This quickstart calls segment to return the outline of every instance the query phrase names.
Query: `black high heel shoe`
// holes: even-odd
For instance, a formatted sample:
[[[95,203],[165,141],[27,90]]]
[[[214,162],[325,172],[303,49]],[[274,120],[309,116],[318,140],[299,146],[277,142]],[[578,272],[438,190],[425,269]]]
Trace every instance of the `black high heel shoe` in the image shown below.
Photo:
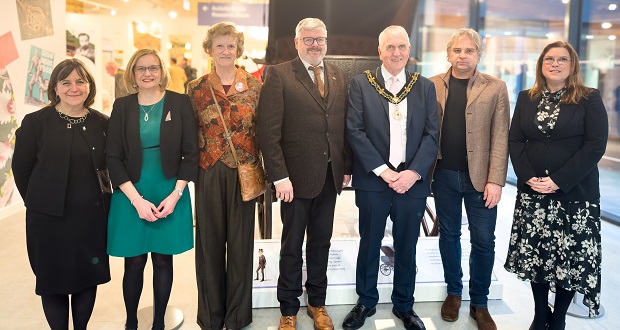
[[[547,307],[547,319],[545,323],[545,328],[543,329],[547,330],[549,327],[549,323],[551,319],[553,313],[550,307],[548,305]],[[534,327],[535,319],[536,321],[536,316],[535,316],[533,321],[528,330],[536,330]]]

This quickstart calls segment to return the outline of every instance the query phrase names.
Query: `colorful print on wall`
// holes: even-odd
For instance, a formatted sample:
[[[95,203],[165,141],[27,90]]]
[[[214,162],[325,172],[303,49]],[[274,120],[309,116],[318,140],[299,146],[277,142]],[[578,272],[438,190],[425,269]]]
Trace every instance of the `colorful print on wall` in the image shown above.
[[[53,35],[53,27],[50,0],[16,0],[16,4],[21,36],[21,40],[26,40]]]
[[[32,45],[29,60],[29,68],[28,68],[26,85],[25,102],[27,104],[38,106],[43,106],[48,103],[47,89],[54,62],[54,53]]]
[[[0,36],[0,68],[6,67],[7,65],[15,60],[19,57],[14,39],[11,32],[8,32]]]
[[[15,117],[15,100],[12,86],[8,72],[5,66],[0,69],[0,208],[10,205],[12,201],[15,189],[13,174],[11,170],[11,163],[15,141],[15,132],[18,126]]]

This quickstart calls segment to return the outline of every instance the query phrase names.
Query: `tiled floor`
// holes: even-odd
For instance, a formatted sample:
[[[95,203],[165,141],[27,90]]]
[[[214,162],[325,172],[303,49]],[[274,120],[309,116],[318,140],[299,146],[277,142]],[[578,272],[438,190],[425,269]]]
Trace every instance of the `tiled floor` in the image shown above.
[[[24,211],[0,220],[0,225],[3,233],[0,245],[0,329],[34,330],[48,329],[42,310],[39,297],[34,294],[34,279],[28,263],[25,246]],[[527,329],[532,319],[532,302],[529,285],[518,280],[503,269],[516,190],[510,186],[504,189],[504,195],[499,207],[499,217],[496,232],[496,259],[495,274],[504,286],[503,299],[490,301],[489,308],[500,329]],[[597,319],[581,319],[569,317],[566,329],[618,329],[620,322],[620,306],[615,299],[620,299],[620,293],[613,288],[620,288],[620,260],[614,252],[620,251],[620,228],[604,222],[603,227],[603,246],[605,253],[603,259],[602,303],[606,311],[605,316]],[[121,288],[123,266],[121,258],[111,258],[112,281],[99,287],[95,309],[89,326],[90,330],[123,329],[125,316]],[[175,257],[175,279],[170,305],[177,307],[183,312],[185,319],[182,330],[199,329],[195,322],[196,316],[196,289],[193,250]],[[426,324],[427,329],[476,329],[476,324],[468,316],[468,303],[464,302],[460,312],[460,319],[453,323],[443,322],[439,316],[440,302],[415,303],[414,308]],[[354,191],[345,191],[338,201],[334,237],[357,237],[357,210],[353,202]],[[391,315],[391,304],[380,304],[376,315],[368,319],[363,329],[403,329],[402,322]],[[274,308],[254,310],[254,321],[247,329],[277,329],[279,310]],[[352,305],[329,306],[328,310],[338,328]],[[150,266],[147,266],[141,308],[151,305],[152,294]],[[312,323],[303,306],[299,313],[298,329],[313,329]],[[279,237],[280,230],[277,205],[274,203],[274,238]]]

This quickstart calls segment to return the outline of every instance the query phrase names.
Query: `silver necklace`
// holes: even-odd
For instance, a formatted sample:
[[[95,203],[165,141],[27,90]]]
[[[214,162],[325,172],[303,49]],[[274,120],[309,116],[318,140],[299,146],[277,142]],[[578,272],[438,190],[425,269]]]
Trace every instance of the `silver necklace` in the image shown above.
[[[144,120],[145,122],[149,120],[149,113],[153,110],[154,106],[158,103],[154,103],[156,104],[151,105],[150,109],[147,112],[145,109],[146,107],[142,105],[140,105],[140,109],[144,112]]]
[[[68,122],[67,125],[67,129],[71,129],[73,124],[78,124],[83,123],[86,119],[90,111],[86,110],[86,114],[78,118],[72,118],[68,116],[56,108],[55,109],[61,118]],[[58,107],[62,108],[59,103]]]

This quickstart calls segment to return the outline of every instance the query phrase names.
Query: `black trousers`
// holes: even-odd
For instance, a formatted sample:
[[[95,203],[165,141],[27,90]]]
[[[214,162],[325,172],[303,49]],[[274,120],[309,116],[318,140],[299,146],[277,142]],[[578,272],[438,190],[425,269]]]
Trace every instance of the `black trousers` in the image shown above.
[[[426,198],[413,198],[405,194],[398,194],[389,188],[382,192],[375,192],[356,190],[356,204],[359,209],[360,244],[357,258],[356,277],[356,291],[359,297],[358,301],[368,308],[376,307],[379,297],[377,287],[381,242],[384,237],[386,222],[388,215],[393,223],[392,231],[395,255],[394,256],[394,278],[391,299],[395,308],[399,311],[404,312],[411,310],[414,303],[414,295],[416,272],[416,247],[420,230],[420,224],[425,208]]]
[[[296,315],[300,307],[299,298],[303,294],[302,285],[302,248],[305,233],[307,234],[306,251],[306,260],[307,278],[305,286],[308,297],[308,303],[313,306],[321,306],[325,305],[327,285],[327,278],[326,274],[331,240],[336,199],[337,193],[333,181],[333,177],[330,163],[323,188],[317,197],[309,199],[295,197],[291,203],[281,202],[281,214],[283,223],[279,267],[280,274],[277,287],[277,295],[282,315]]]
[[[252,299],[254,243],[255,201],[242,202],[237,171],[218,161],[214,167],[207,172],[200,168],[196,191],[196,243],[195,250],[198,296],[198,323],[201,329],[214,329],[221,330],[225,324],[227,329],[240,329],[252,323]]]

